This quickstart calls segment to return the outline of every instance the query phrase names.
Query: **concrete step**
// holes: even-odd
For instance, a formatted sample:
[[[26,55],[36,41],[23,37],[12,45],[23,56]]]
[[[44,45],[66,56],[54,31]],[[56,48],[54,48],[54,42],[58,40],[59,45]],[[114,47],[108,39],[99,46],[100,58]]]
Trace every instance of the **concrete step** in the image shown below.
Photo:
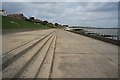
[[[49,33],[46,35],[42,37],[40,37],[30,42],[29,42],[26,44],[18,48],[17,48],[6,54],[2,55],[2,70],[3,70],[9,65],[13,62],[14,62],[14,60],[18,59],[18,58],[27,52],[36,45],[40,42],[45,38],[50,35],[54,33],[52,32],[50,33]]]
[[[9,53],[14,50],[16,49],[19,48],[25,45],[25,44],[27,44],[37,39],[39,39],[43,36],[46,36],[47,34],[52,33],[54,31],[46,32],[39,36],[30,40],[28,39],[28,41],[20,43],[22,43],[15,47],[7,51],[3,51],[2,55],[0,55],[0,56],[3,56]],[[26,38],[25,36],[26,34],[29,34],[24,32],[24,33],[13,34],[13,36],[16,36],[16,35],[21,37],[22,34],[24,37],[23,38],[25,37]],[[7,36],[3,35],[3,38],[5,38],[3,39],[4,40],[4,39],[9,39],[9,38],[11,35],[7,35]],[[16,37],[13,38],[16,39]],[[8,37],[8,38],[5,37]],[[18,34],[20,34],[18,35]],[[23,35],[24,34],[24,35]],[[33,35],[33,34],[32,34]],[[10,38],[11,39],[11,38]],[[19,39],[20,39],[20,38]]]
[[[49,49],[46,57],[43,62],[43,63],[40,68],[35,78],[50,78],[53,67],[53,63],[55,54],[55,49],[57,37],[57,35],[56,35]]]
[[[36,55],[36,59],[35,57],[34,59],[31,63],[24,71],[20,76],[20,78],[35,78],[39,71],[39,70],[43,64],[44,60],[45,60],[47,55],[48,55],[48,52],[53,42],[54,39],[54,35],[43,47],[39,52],[37,57]],[[50,57],[50,56],[49,55],[49,57]]]
[[[26,52],[24,54],[19,56],[20,57],[15,59],[17,60],[14,60],[10,65],[9,63],[9,67],[8,65],[2,72],[3,74],[3,78],[17,78],[29,65],[34,59],[37,55],[38,56],[39,51],[43,48],[46,43],[52,38],[53,34],[50,34],[50,35],[46,37],[40,41],[33,47]]]

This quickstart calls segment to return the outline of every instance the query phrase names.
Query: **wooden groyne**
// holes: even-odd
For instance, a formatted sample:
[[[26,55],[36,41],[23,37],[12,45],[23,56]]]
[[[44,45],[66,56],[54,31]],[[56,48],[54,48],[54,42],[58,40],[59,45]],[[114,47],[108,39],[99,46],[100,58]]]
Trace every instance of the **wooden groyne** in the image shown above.
[[[120,40],[118,40],[110,38],[105,38],[108,37],[118,37],[116,36],[111,35],[105,34],[107,35],[103,34],[99,35],[101,34],[94,34],[93,36],[93,33],[89,34],[91,33],[86,33],[78,31],[72,30],[73,31],[69,31],[75,33],[89,37],[99,40],[113,44],[120,46]]]

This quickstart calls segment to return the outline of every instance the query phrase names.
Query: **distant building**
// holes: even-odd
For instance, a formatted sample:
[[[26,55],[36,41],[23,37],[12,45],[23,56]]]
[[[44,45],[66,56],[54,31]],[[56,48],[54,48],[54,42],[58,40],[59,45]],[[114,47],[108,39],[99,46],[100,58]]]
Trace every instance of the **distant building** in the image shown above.
[[[67,26],[65,30],[72,30],[68,27]]]
[[[4,10],[0,10],[0,15],[7,16],[7,12]]]
[[[63,25],[63,27],[68,27],[68,25]]]
[[[14,18],[21,19],[25,19],[23,20],[27,19],[22,13],[18,13],[16,14],[8,14],[7,16]]]

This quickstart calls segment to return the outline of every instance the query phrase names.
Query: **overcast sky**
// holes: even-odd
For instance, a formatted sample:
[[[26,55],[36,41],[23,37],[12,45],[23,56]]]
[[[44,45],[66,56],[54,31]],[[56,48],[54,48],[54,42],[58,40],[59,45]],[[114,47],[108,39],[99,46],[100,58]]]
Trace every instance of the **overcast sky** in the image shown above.
[[[24,14],[24,15],[28,17],[33,16],[36,18],[43,20],[48,20],[50,22],[57,22],[61,24],[67,24],[71,26],[74,25],[80,25],[89,26],[110,27],[114,27],[118,26],[118,3],[116,2],[3,2],[2,5],[2,9],[4,9],[9,13],[16,13],[20,12]]]

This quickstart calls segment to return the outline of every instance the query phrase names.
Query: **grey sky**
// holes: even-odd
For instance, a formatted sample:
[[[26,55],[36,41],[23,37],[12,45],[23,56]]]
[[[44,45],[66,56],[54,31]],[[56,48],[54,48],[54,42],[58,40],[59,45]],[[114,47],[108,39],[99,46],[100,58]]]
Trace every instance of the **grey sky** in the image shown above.
[[[119,2],[119,0],[2,0],[2,2]]]
[[[118,3],[116,2],[3,2],[2,7],[4,9],[8,11],[8,13],[15,13],[20,12],[24,13],[27,17],[34,16],[39,19],[43,20],[47,20],[51,22],[57,22],[61,24],[75,25],[93,26],[108,27],[116,27],[118,24]]]

